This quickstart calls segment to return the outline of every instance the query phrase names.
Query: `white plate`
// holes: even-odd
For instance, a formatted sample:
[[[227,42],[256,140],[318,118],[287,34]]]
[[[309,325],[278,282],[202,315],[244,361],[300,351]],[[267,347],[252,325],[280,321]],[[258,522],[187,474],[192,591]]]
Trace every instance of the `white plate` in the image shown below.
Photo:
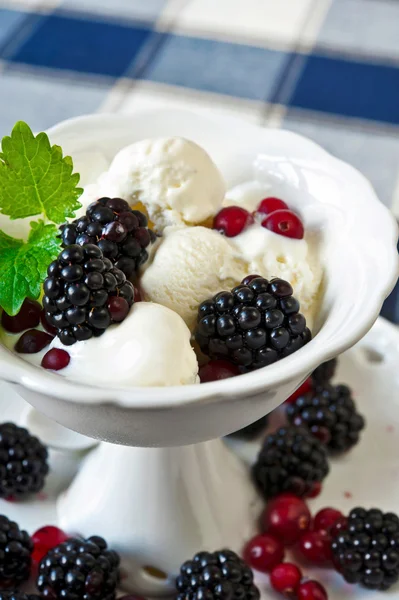
[[[367,418],[367,426],[357,447],[344,458],[333,460],[330,474],[327,479],[320,497],[311,502],[312,512],[327,506],[333,506],[347,512],[354,506],[377,507],[387,511],[399,511],[399,333],[399,329],[380,318],[373,328],[359,344],[341,357],[336,380],[352,386],[360,410]],[[0,500],[0,512],[15,520],[30,533],[44,525],[57,523],[55,504],[57,494],[67,487],[78,467],[83,454],[75,449],[91,445],[83,440],[72,442],[73,451],[50,450],[51,471],[45,491],[38,498],[27,503],[10,503]],[[388,592],[368,592],[356,586],[350,586],[332,571],[304,568],[305,574],[317,579],[325,585],[329,594],[329,600],[381,600],[385,598],[399,598],[399,585]],[[0,412],[2,421],[9,420],[19,423],[24,422],[27,405],[8,385],[0,383]],[[234,442],[234,447],[246,460],[251,461],[256,454],[259,444]],[[271,598],[267,578],[260,577],[259,582],[266,600]],[[278,410],[272,417],[276,423],[281,415]]]

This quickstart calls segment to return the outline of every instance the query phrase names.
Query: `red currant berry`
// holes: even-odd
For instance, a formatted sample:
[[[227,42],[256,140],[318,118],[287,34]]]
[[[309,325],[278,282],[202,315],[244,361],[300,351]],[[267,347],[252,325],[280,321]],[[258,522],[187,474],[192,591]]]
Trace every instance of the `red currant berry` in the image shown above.
[[[261,225],[277,234],[296,239],[302,239],[304,236],[304,227],[301,220],[296,214],[288,210],[278,210],[265,217],[262,221]]]
[[[34,548],[32,558],[34,564],[38,564],[51,549],[64,542],[68,539],[68,536],[60,529],[54,526],[45,526],[34,533],[32,537]]]
[[[251,539],[246,545],[243,552],[243,556],[246,563],[252,568],[265,573],[269,572],[284,559],[284,546],[276,537],[269,534],[260,534]]]
[[[313,482],[311,485],[310,489],[305,493],[304,497],[307,498],[315,498],[319,496],[322,490],[322,486],[321,482]]]
[[[278,210],[285,210],[289,208],[287,204],[279,198],[273,197],[269,197],[262,200],[259,205],[256,212],[268,215]]]
[[[1,324],[5,330],[11,333],[19,333],[23,331],[37,327],[40,322],[41,306],[38,302],[29,299],[25,299],[20,310],[16,316],[9,316],[4,310],[1,317]]]
[[[329,531],[332,526],[336,524],[338,520],[344,518],[344,515],[340,511],[333,508],[328,507],[321,510],[315,515],[314,519],[313,526],[316,531],[322,530]]]
[[[312,380],[309,376],[309,378],[305,380],[305,381],[285,402],[289,404],[291,404],[295,402],[297,398],[298,398],[306,394],[312,390]]]
[[[324,587],[316,581],[310,580],[301,583],[298,588],[297,592],[297,596],[298,600],[328,600],[328,596],[326,591]]]
[[[51,343],[54,337],[45,332],[34,329],[30,329],[32,330],[25,331],[18,340],[14,348],[17,353],[26,354],[31,354],[38,353]]]
[[[346,530],[348,525],[348,521],[345,517],[341,517],[330,527],[330,531],[329,532],[331,536],[331,537],[335,537],[341,532]]]
[[[221,380],[239,375],[240,374],[239,367],[225,360],[212,360],[207,364],[199,368],[199,372],[200,382],[204,383]]]
[[[61,349],[53,348],[46,353],[42,359],[41,366],[46,369],[53,370],[57,371],[67,367],[70,361],[70,355],[66,351]]]
[[[305,502],[300,498],[292,494],[283,494],[274,498],[268,503],[262,516],[262,522],[265,531],[274,535],[287,545],[291,545],[297,542],[304,532],[308,530],[311,522],[311,514]]]
[[[124,320],[129,312],[130,308],[128,302],[124,298],[116,296],[111,296],[108,301],[108,308],[111,318],[113,322],[120,322]]]
[[[332,556],[331,551],[331,539],[328,533],[324,531],[308,531],[300,538],[297,549],[299,554],[310,563],[320,566],[325,566],[330,564]]]
[[[300,584],[302,578],[302,574],[299,568],[295,565],[291,563],[283,563],[276,566],[272,571],[270,577],[270,582],[273,589],[281,594],[285,597],[291,599],[296,599],[296,592]]]
[[[248,211],[241,207],[235,206],[232,206],[221,209],[214,219],[213,228],[219,231],[228,237],[234,237],[241,233],[243,230],[254,222],[254,218]]]

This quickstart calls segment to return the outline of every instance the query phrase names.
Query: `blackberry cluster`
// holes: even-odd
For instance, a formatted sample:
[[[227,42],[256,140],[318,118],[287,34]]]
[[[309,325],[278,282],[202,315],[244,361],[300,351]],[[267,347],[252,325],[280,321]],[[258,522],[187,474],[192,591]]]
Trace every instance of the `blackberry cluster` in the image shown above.
[[[311,376],[313,380],[316,384],[322,384],[330,381],[334,376],[337,368],[338,362],[338,358],[334,358],[322,364],[314,370]]]
[[[112,261],[104,257],[100,248],[93,244],[81,245],[73,244],[62,251],[54,262],[48,266],[48,276],[44,282],[44,292],[43,305],[47,321],[57,330],[57,334],[62,343],[66,345],[71,345],[78,341],[88,340],[93,336],[100,336],[112,322],[122,321],[126,316],[134,300],[134,288],[121,270],[113,266]],[[115,314],[113,310],[114,306],[113,297],[123,298],[122,314],[120,306]]]
[[[293,493],[298,496],[304,496],[311,492],[315,483],[321,482],[329,472],[329,466],[325,446],[305,429],[297,427],[282,427],[275,433],[267,436],[261,449],[256,462],[253,467],[253,478],[258,489],[265,499],[269,499],[283,492]]]
[[[241,366],[252,369],[261,368],[291,354],[311,340],[310,330],[306,326],[306,319],[299,311],[299,302],[292,296],[293,290],[289,283],[281,279],[268,280],[255,276],[249,276],[230,292],[224,291],[205,301],[199,306],[196,339],[202,351],[212,358],[227,359]]]
[[[117,268],[121,270],[129,279],[148,258],[148,253],[146,249],[156,238],[154,232],[147,228],[148,222],[147,216],[137,210],[132,210],[125,200],[118,198],[111,198],[103,197],[89,205],[85,215],[61,227],[61,234],[64,247],[74,244],[82,245],[93,244],[97,245],[105,257],[111,260]]]
[[[12,586],[18,587],[23,582],[29,578],[31,566],[31,557],[33,550],[33,542],[26,531],[21,531],[16,523],[9,520],[5,515],[0,515],[0,589]]]
[[[0,600],[40,600],[40,596],[27,594],[17,591],[0,591]]]
[[[347,451],[358,443],[361,431],[365,426],[365,418],[357,412],[355,403],[352,397],[350,388],[345,385],[332,386],[326,383],[307,394],[298,398],[294,403],[287,405],[286,411],[289,422],[295,425],[307,427],[313,435],[325,443],[330,453],[339,453]]]
[[[53,600],[114,600],[119,579],[119,566],[120,560],[117,553],[108,549],[105,540],[100,537],[94,536],[85,540],[72,538],[50,550],[40,563],[37,581],[37,586],[42,595]]]
[[[212,553],[204,552],[197,553],[192,560],[187,561],[181,566],[180,573],[176,580],[177,600],[259,600],[260,594],[258,589],[253,582],[253,572],[236,553],[226,549]]]
[[[377,509],[367,510],[358,506],[350,512],[347,523],[347,529],[342,531],[333,538],[331,547],[335,567],[343,576],[347,582],[353,584],[358,583],[371,590],[387,590],[399,580],[399,517],[393,513],[384,513]]]
[[[268,416],[265,416],[260,419],[249,425],[229,435],[229,437],[233,437],[240,438],[248,440],[256,439],[262,433],[266,430],[268,423]]]
[[[49,469],[47,460],[48,454],[46,447],[35,437],[29,434],[27,430],[19,427],[12,423],[2,423],[0,427],[0,498],[6,498],[11,497],[20,498],[30,494],[38,493],[44,486]]]

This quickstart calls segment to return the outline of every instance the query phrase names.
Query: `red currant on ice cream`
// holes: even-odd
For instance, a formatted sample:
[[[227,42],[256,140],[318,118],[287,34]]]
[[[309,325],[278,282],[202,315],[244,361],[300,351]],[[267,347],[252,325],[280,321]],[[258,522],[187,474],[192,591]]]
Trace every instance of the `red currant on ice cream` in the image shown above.
[[[344,518],[344,516],[339,510],[329,507],[328,507],[321,510],[315,515],[313,525],[314,529],[317,531],[321,530],[328,531],[337,523],[337,521]]]
[[[62,349],[53,348],[46,353],[42,359],[41,366],[46,369],[53,370],[57,371],[67,367],[70,361],[70,357],[69,353]]]
[[[199,375],[201,383],[204,383],[221,380],[239,375],[240,373],[238,366],[225,360],[213,360],[199,368]]]
[[[256,212],[268,215],[278,210],[286,210],[289,208],[287,204],[279,198],[273,197],[267,197],[261,201],[258,207]]]
[[[300,218],[293,212],[289,210],[278,210],[265,217],[262,221],[262,226],[277,234],[287,237],[297,239],[303,239],[304,235],[304,227]]]
[[[262,517],[262,523],[265,531],[275,536],[286,544],[291,545],[297,542],[304,532],[308,530],[311,522],[311,514],[305,502],[301,499],[291,494],[281,494],[270,501],[266,507]]]
[[[252,568],[265,573],[269,572],[284,559],[284,545],[275,536],[268,534],[260,534],[251,539],[246,545],[243,552],[243,556],[246,563]]]
[[[270,582],[273,589],[281,594],[286,598],[293,600],[297,598],[296,593],[302,578],[302,574],[299,568],[295,565],[291,563],[281,563],[272,570],[270,577]]]
[[[297,549],[299,554],[310,563],[319,566],[326,566],[330,564],[332,556],[331,553],[331,539],[329,535],[326,531],[308,531],[303,534],[299,541]]]
[[[220,210],[214,218],[213,228],[219,231],[228,237],[234,237],[240,234],[243,230],[254,222],[253,216],[244,208],[236,206],[230,206]]]
[[[310,580],[301,583],[298,588],[297,593],[297,600],[328,600],[328,596],[326,591],[324,587],[316,581]]]
[[[26,298],[18,314],[14,316],[9,315],[3,311],[1,318],[1,324],[5,330],[11,333],[19,333],[23,331],[37,327],[40,321],[41,305],[37,302]]]

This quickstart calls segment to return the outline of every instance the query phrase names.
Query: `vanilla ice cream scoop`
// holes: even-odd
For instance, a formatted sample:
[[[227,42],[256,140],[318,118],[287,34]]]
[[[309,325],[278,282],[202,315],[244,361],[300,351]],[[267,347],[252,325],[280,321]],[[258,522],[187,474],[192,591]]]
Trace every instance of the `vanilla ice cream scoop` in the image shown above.
[[[134,304],[128,316],[122,323],[109,327],[102,336],[79,342],[71,346],[64,346],[58,338],[54,339],[50,348],[61,348],[67,351],[71,358],[69,365],[64,369],[59,371],[59,374],[73,380],[95,385],[122,386],[166,386],[198,383],[198,365],[195,353],[190,344],[190,331],[178,314],[159,304],[139,302]]]
[[[157,248],[147,264],[141,279],[141,287],[146,297],[175,311],[182,317],[190,329],[194,328],[200,303],[220,291],[232,288],[248,274],[246,263],[240,258],[240,254],[229,242],[226,238],[216,231],[199,226],[189,228],[183,227],[172,227],[166,228]]]
[[[162,231],[165,226],[182,224],[193,225],[199,224],[214,216],[221,208],[225,192],[225,185],[222,175],[205,150],[193,142],[179,137],[142,140],[124,148],[115,156],[109,169],[97,180],[96,189],[90,189],[91,197],[93,192],[99,196],[121,197],[133,204],[139,201],[144,204],[158,231]]]

